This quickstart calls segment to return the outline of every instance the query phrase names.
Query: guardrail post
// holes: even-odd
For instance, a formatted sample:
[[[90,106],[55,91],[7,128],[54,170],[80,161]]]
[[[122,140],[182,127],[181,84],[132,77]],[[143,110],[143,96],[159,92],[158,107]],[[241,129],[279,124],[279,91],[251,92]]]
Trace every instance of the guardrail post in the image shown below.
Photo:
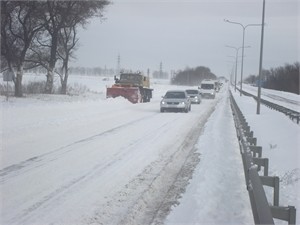
[[[282,207],[274,206],[270,206],[271,211],[272,215],[274,218],[287,221],[289,225],[295,225],[296,223],[296,210],[294,206]]]
[[[274,224],[273,217],[265,195],[264,190],[261,184],[261,181],[257,173],[257,165],[253,165],[248,169],[249,177],[248,192],[249,192],[253,215],[255,222],[255,224]]]
[[[250,126],[244,126],[243,128],[244,132],[250,132]]]
[[[259,158],[253,157],[252,159],[255,164],[258,165],[258,171],[262,170],[261,169],[261,166],[265,167],[264,168],[264,176],[268,176],[268,175],[269,159],[267,158]]]
[[[254,135],[253,131],[247,132],[249,131],[246,131],[244,132],[247,137],[253,138],[253,133]]]
[[[262,147],[260,146],[249,146],[250,150],[254,153],[253,156],[254,157],[256,157],[256,154],[258,154],[258,157],[261,158],[262,156]]]
[[[275,206],[279,206],[279,177],[275,176],[274,177],[264,176],[260,176],[260,177],[262,184],[270,187],[273,187],[273,205]]]
[[[248,137],[246,138],[247,140],[250,144],[251,145],[252,145],[256,146],[257,142],[257,139],[255,138]]]

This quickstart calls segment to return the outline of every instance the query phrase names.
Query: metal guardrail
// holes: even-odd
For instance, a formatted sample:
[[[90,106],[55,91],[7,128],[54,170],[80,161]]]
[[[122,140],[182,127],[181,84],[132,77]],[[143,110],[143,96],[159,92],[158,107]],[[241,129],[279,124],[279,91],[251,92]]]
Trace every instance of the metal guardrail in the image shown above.
[[[266,100],[265,99],[261,99],[260,102],[270,108],[285,114],[287,116],[292,120],[296,120],[297,124],[299,124],[300,120],[300,112],[293,110]],[[257,96],[251,94],[243,90],[241,91],[241,90],[237,88],[238,92],[239,90],[243,95],[253,97],[256,101],[258,100]]]
[[[231,108],[233,113],[236,130],[243,162],[245,177],[255,224],[274,224],[274,218],[286,221],[291,225],[296,223],[296,210],[294,206],[283,207],[279,206],[279,178],[268,176],[269,160],[266,158],[262,158],[262,146],[256,146],[257,139],[253,137],[253,131],[250,130],[250,127],[238,106],[230,91]],[[269,205],[263,186],[273,187],[273,205]],[[260,176],[258,172],[262,169],[260,168],[264,166],[264,176]]]

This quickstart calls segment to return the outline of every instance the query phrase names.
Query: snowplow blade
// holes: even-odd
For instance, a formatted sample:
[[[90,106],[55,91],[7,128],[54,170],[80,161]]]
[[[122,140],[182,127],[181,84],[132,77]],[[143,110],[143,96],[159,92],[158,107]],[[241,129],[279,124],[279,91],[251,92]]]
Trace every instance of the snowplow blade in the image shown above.
[[[121,96],[125,98],[131,102],[133,103],[137,103],[141,101],[141,95],[138,87],[125,87],[127,88],[121,87],[110,87],[112,88],[107,88],[106,95],[107,98],[115,98]]]

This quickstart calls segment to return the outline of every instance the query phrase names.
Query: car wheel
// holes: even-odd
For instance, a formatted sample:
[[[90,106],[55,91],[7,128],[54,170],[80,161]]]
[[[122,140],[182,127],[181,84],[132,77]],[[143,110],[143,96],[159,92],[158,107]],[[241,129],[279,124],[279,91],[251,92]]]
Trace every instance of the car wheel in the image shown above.
[[[161,108],[160,111],[162,114],[164,111],[164,109]]]

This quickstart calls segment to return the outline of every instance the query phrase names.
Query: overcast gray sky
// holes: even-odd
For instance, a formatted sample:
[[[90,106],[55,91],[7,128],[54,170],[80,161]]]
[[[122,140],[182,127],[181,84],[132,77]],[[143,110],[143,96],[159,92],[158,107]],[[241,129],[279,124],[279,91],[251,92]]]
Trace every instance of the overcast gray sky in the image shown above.
[[[242,36],[243,30],[241,26],[224,22],[224,18],[244,25],[251,24],[260,24],[262,20],[262,0],[147,0],[115,0],[104,12],[105,20],[93,19],[85,30],[80,30],[80,48],[76,51],[77,61],[71,64],[80,66],[116,68],[118,53],[121,58],[121,68],[145,71],[149,68],[151,72],[159,69],[160,62],[162,62],[164,71],[184,69],[188,67],[207,66],[218,76],[228,76],[234,64],[235,50],[224,46],[228,45],[238,47],[242,47]],[[300,6],[298,0],[266,0],[265,32],[264,45],[264,58],[263,67],[267,69],[298,61],[300,52],[299,39]],[[245,49],[244,68],[244,76],[251,74],[258,74],[259,66],[259,55],[261,31],[261,26],[248,26],[245,33],[245,46],[249,45],[252,47]],[[240,63],[238,69],[240,75]]]

